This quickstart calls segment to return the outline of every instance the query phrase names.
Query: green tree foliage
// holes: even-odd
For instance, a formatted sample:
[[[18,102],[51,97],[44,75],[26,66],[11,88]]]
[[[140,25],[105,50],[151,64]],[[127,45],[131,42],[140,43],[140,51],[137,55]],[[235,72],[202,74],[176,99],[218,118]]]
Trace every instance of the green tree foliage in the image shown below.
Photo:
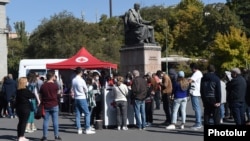
[[[228,69],[229,66],[245,66],[249,63],[247,46],[249,24],[249,5],[247,0],[238,1],[234,0],[230,0],[227,5],[220,3],[204,5],[201,0],[181,0],[178,5],[166,7],[162,5],[157,6],[155,5],[148,7],[141,7],[141,16],[146,20],[157,20],[154,24],[155,36],[156,41],[162,48],[162,57],[172,54],[181,55],[192,58],[206,58],[211,62],[216,64],[218,68]],[[124,24],[121,18],[115,17],[110,18],[106,15],[102,15],[99,23],[88,23],[84,21],[84,17],[81,19],[76,18],[71,12],[64,11],[50,17],[49,19],[44,19],[41,23],[32,33],[30,37],[25,33],[25,22],[15,22],[15,28],[19,38],[8,41],[9,54],[8,66],[17,70],[17,64],[19,59],[28,58],[68,58],[75,54],[81,47],[85,47],[91,53],[100,60],[108,61],[119,64],[120,60],[120,49],[124,44]],[[231,51],[234,47],[236,49]],[[241,56],[245,54],[244,58]]]
[[[246,66],[250,60],[250,55],[249,57],[250,51],[250,40],[247,38],[245,33],[240,29],[234,27],[230,27],[230,31],[226,34],[217,33],[216,36],[212,49],[212,51],[214,55],[211,61],[212,62],[218,67],[216,68],[221,68],[221,71],[228,70],[234,67],[239,67],[246,68]]]
[[[247,36],[250,37],[250,19],[249,21],[250,17],[250,1],[248,0],[227,0],[227,3],[226,3],[230,8],[230,9],[238,15],[243,22],[244,24],[245,29],[244,29],[246,33]]]
[[[202,16],[203,10],[203,5],[201,1],[197,0],[182,0],[177,6],[175,10],[176,10],[176,14],[177,18],[174,19],[178,20],[174,22],[177,24],[173,27],[173,36],[175,40],[174,41],[173,48],[178,52],[182,52],[188,55],[195,56],[200,56],[202,55],[202,51],[204,50],[201,45],[201,41],[203,40],[205,30],[203,24],[202,25],[203,20]]]
[[[17,33],[17,38],[13,39],[8,39],[8,52],[7,56],[8,60],[7,59],[8,68],[8,72],[13,74],[15,79],[16,76],[17,78],[17,74],[19,67],[19,63],[20,59],[24,58],[25,57],[24,52],[25,48],[27,48],[28,44],[28,36],[26,31],[25,30],[25,22],[23,21],[19,22],[15,22],[14,25],[15,32]]]
[[[41,25],[34,31],[30,37],[30,44],[26,52],[29,58],[67,58],[76,53],[79,49],[85,45],[87,41],[84,37],[85,30],[86,24],[79,19],[75,18],[72,14],[67,12],[68,11],[64,11],[56,15],[52,16],[50,20],[46,19],[43,20]]]

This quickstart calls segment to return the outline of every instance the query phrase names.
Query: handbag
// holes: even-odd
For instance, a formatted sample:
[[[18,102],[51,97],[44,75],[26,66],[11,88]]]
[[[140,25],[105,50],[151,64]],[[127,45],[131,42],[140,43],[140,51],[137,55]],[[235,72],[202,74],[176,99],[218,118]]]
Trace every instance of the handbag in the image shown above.
[[[36,113],[35,114],[35,119],[39,120],[40,119],[44,117],[45,116],[45,112],[43,104],[40,104],[37,109]]]

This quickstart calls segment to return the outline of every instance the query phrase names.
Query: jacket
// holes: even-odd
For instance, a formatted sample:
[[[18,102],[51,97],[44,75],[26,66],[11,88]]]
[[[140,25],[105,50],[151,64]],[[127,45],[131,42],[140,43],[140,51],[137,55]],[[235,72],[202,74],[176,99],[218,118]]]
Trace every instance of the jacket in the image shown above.
[[[221,103],[221,86],[219,77],[214,73],[213,72],[209,72],[205,74],[201,80],[201,87],[200,91],[202,100],[204,105],[210,104]]]
[[[135,77],[132,82],[132,87],[131,85],[132,92],[132,96],[135,98],[133,99],[140,100],[145,100],[147,93],[147,84],[146,80],[140,77]]]
[[[170,77],[166,74],[163,75],[162,84],[162,94],[172,94],[173,88],[173,87]]]

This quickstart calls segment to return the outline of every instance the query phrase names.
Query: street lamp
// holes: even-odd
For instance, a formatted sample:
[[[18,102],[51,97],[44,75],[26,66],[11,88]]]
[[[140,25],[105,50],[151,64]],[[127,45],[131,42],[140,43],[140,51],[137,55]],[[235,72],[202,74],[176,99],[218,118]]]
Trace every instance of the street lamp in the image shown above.
[[[168,44],[167,40],[168,41],[167,37],[168,31],[168,22],[166,22],[166,29],[167,27],[166,32],[166,37],[165,35],[166,41],[166,74],[168,74],[168,58],[167,60],[168,53],[168,49],[167,42]]]

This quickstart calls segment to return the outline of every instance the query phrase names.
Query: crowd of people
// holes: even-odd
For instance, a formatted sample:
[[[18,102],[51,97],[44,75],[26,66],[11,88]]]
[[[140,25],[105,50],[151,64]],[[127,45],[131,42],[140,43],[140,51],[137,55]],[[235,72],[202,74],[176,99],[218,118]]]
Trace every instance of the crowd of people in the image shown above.
[[[86,73],[82,68],[77,67],[71,81],[71,87],[68,93],[72,97],[74,105],[75,123],[77,130],[76,134],[95,134],[95,120],[102,120],[103,104],[103,93],[102,89],[108,86],[112,86],[112,95],[114,99],[114,106],[116,110],[116,120],[117,130],[129,130],[127,123],[128,115],[128,105],[133,104],[134,115],[136,122],[136,127],[140,130],[144,130],[154,123],[153,116],[154,110],[159,110],[161,101],[165,117],[164,124],[167,130],[172,130],[177,128],[184,129],[186,121],[186,106],[189,98],[190,99],[195,116],[194,124],[191,128],[196,130],[200,129],[203,125],[221,125],[226,118],[230,118],[234,119],[235,125],[245,125],[250,123],[250,74],[246,71],[235,68],[220,75],[217,74],[214,65],[208,65],[206,72],[202,72],[196,63],[191,63],[190,68],[193,74],[187,78],[183,70],[176,71],[171,69],[168,74],[160,70],[141,75],[137,69],[127,73],[124,77],[118,74],[114,75],[106,75],[104,71],[100,72],[91,72]],[[6,116],[10,118],[18,117],[17,133],[18,141],[29,141],[23,134],[34,132],[36,129],[34,118],[38,106],[42,104],[44,107],[45,114],[43,118],[43,130],[42,141],[47,141],[49,119],[52,117],[53,128],[55,140],[62,140],[59,134],[59,126],[58,119],[60,108],[60,98],[65,91],[62,87],[63,83],[59,83],[56,78],[55,72],[51,70],[46,75],[46,80],[42,82],[38,74],[31,73],[25,77],[18,78],[18,83],[13,79],[11,73],[2,80],[1,97],[1,116]],[[82,129],[81,117],[84,116],[84,126]],[[13,98],[15,98],[15,107],[11,103]],[[181,118],[179,125],[177,118]]]

